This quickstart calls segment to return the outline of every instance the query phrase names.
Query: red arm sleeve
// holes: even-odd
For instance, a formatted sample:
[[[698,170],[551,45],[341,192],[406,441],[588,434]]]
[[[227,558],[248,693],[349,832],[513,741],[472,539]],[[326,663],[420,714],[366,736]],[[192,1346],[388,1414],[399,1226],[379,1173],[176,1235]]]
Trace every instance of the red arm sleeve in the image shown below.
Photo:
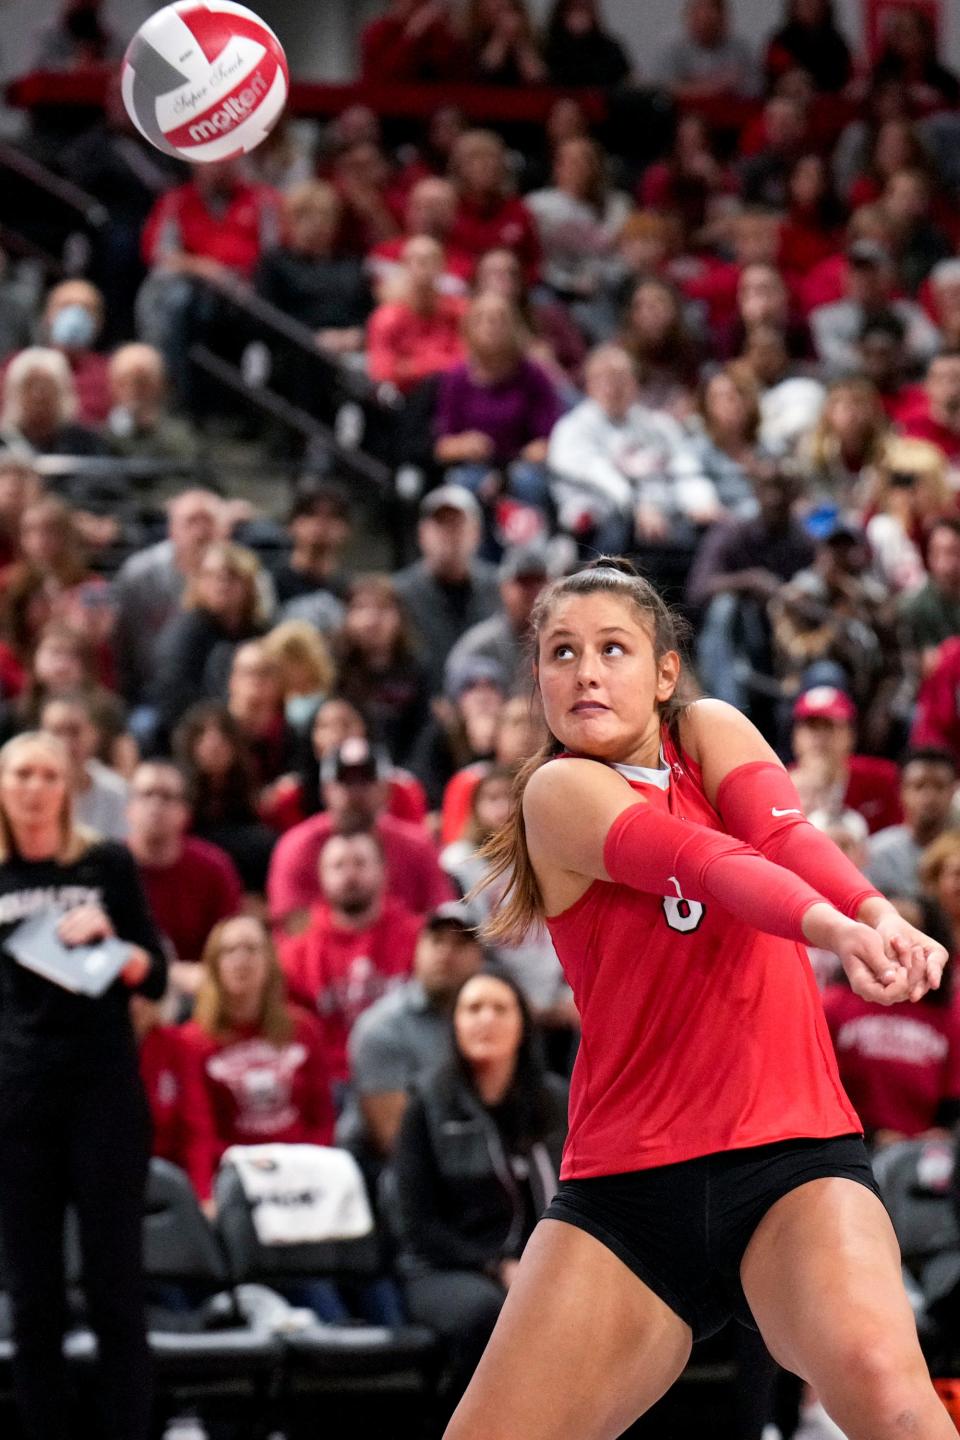
[[[855,919],[861,903],[880,894],[837,846],[805,819],[797,791],[786,770],[766,760],[740,765],[726,776],[719,787],[716,806],[729,833],[751,845],[765,857],[807,881],[845,915]]]
[[[748,845],[721,832],[676,817],[641,802],[622,812],[612,824],[604,843],[604,862],[608,873],[615,881],[652,894],[695,900],[712,899],[734,917],[765,932],[806,944],[801,922],[808,908],[824,901],[824,897],[796,875],[764,858]]]

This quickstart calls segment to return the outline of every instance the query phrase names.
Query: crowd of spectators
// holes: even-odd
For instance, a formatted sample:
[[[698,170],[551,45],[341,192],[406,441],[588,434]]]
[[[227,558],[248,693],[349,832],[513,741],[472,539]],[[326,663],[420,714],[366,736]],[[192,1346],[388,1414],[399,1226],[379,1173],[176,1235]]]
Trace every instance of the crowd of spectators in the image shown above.
[[[39,727],[66,747],[79,819],[129,847],[169,953],[171,986],[165,1002],[134,1001],[159,1154],[184,1166],[208,1207],[215,1165],[229,1144],[290,1139],[349,1145],[372,1178],[390,1158],[408,1307],[448,1336],[462,1383],[508,1286],[562,1135],[562,1081],[576,1048],[577,1015],[545,932],[491,954],[475,930],[496,896],[463,899],[486,872],[480,847],[505,817],[512,778],[541,729],[523,640],[540,589],[584,555],[630,552],[692,620],[691,684],[749,713],[792,770],[806,809],[924,929],[960,950],[960,205],[958,86],[919,7],[894,10],[875,64],[858,63],[825,0],[792,0],[758,52],[739,33],[725,0],[686,0],[681,38],[641,65],[607,29],[596,0],[558,0],[542,33],[521,0],[472,0],[460,24],[439,0],[393,0],[361,35],[361,75],[370,80],[661,89],[676,109],[666,149],[637,163],[629,139],[592,126],[575,97],[556,102],[537,153],[440,106],[415,144],[392,147],[380,117],[357,106],[337,117],[309,161],[282,146],[178,174],[133,136],[114,88],[97,132],[77,137],[63,157],[72,177],[111,204],[111,273],[56,282],[32,309],[13,306],[16,266],[7,265],[0,440],[0,736]],[[241,286],[313,333],[318,352],[415,420],[425,486],[415,517],[415,559],[391,575],[365,565],[357,496],[334,465],[299,482],[265,552],[250,507],[200,486],[166,488],[166,533],[110,571],[106,556],[121,529],[57,455],[191,461],[211,444],[191,383],[189,345],[221,324],[220,299]],[[950,992],[879,1014],[838,985],[828,957],[813,956],[845,1080],[873,1143],[944,1132],[960,1117],[960,1025]],[[94,6],[72,6],[41,57],[50,65],[113,55]],[[450,1115],[491,1125],[511,1162],[512,1189],[447,1146]],[[703,121],[704,104],[750,102],[736,129]],[[323,414],[327,398],[283,375],[298,403]],[[440,1087],[417,1088],[441,1064]]]

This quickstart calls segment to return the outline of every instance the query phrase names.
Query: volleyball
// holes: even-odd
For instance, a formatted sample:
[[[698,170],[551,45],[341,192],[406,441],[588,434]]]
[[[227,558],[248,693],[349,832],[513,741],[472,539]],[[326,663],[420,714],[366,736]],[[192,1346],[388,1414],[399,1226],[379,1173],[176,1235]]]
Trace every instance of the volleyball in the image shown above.
[[[289,90],[289,73],[283,49],[275,33],[252,11],[229,0],[179,0],[149,16],[131,41],[122,64],[122,95],[129,115],[141,134],[161,151],[192,163],[221,161],[247,154],[263,141],[281,116]]]

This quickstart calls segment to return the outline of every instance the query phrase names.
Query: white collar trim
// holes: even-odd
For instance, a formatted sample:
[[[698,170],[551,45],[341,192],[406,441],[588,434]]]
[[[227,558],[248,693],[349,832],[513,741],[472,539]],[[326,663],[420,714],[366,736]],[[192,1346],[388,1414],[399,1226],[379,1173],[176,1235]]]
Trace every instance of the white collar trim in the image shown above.
[[[653,785],[665,791],[669,788],[671,773],[670,769],[663,764],[663,754],[661,749],[660,757],[661,767],[646,767],[622,764],[615,764],[614,768],[627,779]]]

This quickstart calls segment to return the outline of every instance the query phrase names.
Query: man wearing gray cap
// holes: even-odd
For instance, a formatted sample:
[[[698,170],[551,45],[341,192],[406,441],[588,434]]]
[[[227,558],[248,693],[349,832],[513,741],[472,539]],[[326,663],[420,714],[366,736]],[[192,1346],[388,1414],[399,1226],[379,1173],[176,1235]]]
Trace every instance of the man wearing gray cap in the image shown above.
[[[442,691],[445,659],[456,642],[469,628],[493,615],[500,605],[496,567],[476,557],[481,537],[481,511],[478,503],[466,488],[447,484],[428,493],[421,502],[418,539],[422,558],[395,575],[394,583],[418,636],[423,664],[427,667],[432,693]]]
[[[828,378],[858,372],[860,368],[857,347],[865,322],[873,315],[884,310],[892,311],[904,325],[907,357],[914,366],[924,364],[939,347],[939,336],[936,328],[916,301],[894,296],[896,269],[890,252],[875,239],[857,239],[849,246],[846,258],[845,296],[840,300],[818,306],[810,313],[809,322],[816,352]]]
[[[462,901],[448,901],[428,914],[417,944],[412,978],[380,998],[359,1018],[350,1035],[348,1050],[352,1094],[337,1126],[337,1141],[375,1157],[386,1157],[392,1149],[413,1084],[448,1058],[450,1043],[450,1016],[452,1002],[462,984],[481,969],[485,956],[476,932],[480,916]]]
[[[528,677],[528,659],[524,649],[532,608],[545,585],[560,572],[554,557],[546,546],[541,543],[515,547],[505,552],[499,567],[499,590],[501,606],[497,613],[475,625],[462,636],[449,654],[446,670],[448,686],[467,663],[479,657],[493,661],[507,678],[511,690],[517,689]]]

